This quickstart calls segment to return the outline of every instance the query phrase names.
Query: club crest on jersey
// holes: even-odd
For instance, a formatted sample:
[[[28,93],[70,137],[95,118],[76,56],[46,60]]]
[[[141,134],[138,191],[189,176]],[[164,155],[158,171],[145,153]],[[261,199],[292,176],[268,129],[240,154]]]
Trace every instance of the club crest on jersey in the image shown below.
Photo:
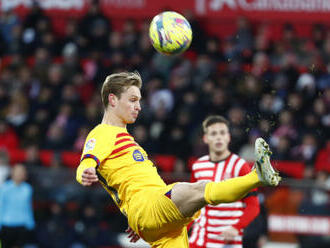
[[[142,154],[139,150],[134,150],[133,155],[133,159],[136,161],[140,162],[144,161],[144,158]]]
[[[86,152],[92,150],[93,150],[96,144],[96,139],[92,138],[93,139],[89,139],[86,143],[85,145],[84,152]]]

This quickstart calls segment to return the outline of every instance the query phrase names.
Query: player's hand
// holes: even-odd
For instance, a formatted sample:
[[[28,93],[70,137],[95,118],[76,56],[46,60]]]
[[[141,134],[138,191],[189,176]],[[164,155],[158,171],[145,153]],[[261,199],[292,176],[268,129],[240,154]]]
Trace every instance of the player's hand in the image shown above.
[[[125,231],[128,235],[128,237],[130,240],[130,242],[134,243],[138,241],[140,239],[140,235],[139,237],[129,226]]]
[[[239,235],[239,231],[235,228],[231,226],[229,227],[223,231],[221,235],[224,237],[224,241],[226,242],[233,241],[235,237]]]
[[[82,185],[85,186],[89,186],[98,181],[98,178],[96,174],[96,168],[92,167],[85,169],[82,174]]]

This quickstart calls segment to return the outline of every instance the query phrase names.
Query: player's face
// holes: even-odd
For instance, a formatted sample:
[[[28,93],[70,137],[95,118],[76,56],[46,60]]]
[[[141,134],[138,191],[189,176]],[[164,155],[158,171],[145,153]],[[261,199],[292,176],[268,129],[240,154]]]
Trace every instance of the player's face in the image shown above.
[[[222,153],[228,151],[228,147],[230,140],[230,135],[229,130],[226,124],[222,123],[215,123],[207,127],[207,131],[204,135],[203,139],[205,143],[209,146],[210,154],[211,152]]]
[[[118,99],[117,111],[118,115],[122,120],[124,122],[128,124],[134,123],[136,120],[140,111],[141,111],[141,107],[140,103],[141,97],[140,89],[138,87],[134,86],[130,86],[127,90],[122,93],[120,99]]]

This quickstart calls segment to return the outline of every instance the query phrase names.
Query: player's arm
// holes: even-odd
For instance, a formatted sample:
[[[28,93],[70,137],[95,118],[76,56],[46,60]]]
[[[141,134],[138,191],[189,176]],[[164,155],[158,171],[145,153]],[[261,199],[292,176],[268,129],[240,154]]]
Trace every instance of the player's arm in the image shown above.
[[[243,203],[244,202],[246,206],[244,210],[243,214],[240,218],[239,222],[232,226],[235,228],[238,230],[239,230],[246,227],[247,226],[257,217],[260,211],[259,201],[258,200],[256,191],[252,191],[243,199]]]
[[[90,158],[82,160],[76,171],[76,180],[81,184],[84,186],[89,186],[98,181],[98,178],[96,172],[96,168],[97,164],[96,161]]]
[[[86,140],[81,160],[79,165],[76,171],[76,180],[81,184],[85,186],[89,186],[98,181],[98,177],[96,171],[97,167],[101,165],[102,161],[108,157],[112,150],[114,146],[114,133],[107,131],[109,130],[99,129],[89,134]]]
[[[246,195],[244,199],[242,200],[245,204],[245,208],[243,214],[240,218],[239,222],[232,226],[238,230],[239,230],[246,227],[247,226],[256,218],[260,211],[259,201],[257,197],[257,190],[255,189]],[[242,176],[248,174],[251,170],[250,171],[250,167],[246,162],[242,167],[239,173],[239,176]]]
[[[225,241],[230,241],[234,239],[235,237],[239,235],[239,231],[249,225],[259,213],[260,210],[259,203],[257,196],[257,192],[256,190],[249,192],[242,201],[244,202],[245,206],[245,208],[242,216],[240,217],[239,222],[234,225],[229,227],[225,230],[222,233],[222,237],[223,235]],[[238,176],[243,176],[247,174],[251,171],[249,166],[246,162],[240,170]]]

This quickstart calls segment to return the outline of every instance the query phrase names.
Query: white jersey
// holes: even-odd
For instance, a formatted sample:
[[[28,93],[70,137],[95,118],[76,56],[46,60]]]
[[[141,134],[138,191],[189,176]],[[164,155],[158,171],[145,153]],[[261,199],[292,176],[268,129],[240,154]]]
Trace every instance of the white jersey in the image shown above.
[[[223,237],[221,235],[222,231],[230,226],[234,226],[239,223],[240,219],[244,212],[245,206],[244,202],[241,200],[236,202],[220,204],[215,206],[207,205],[201,210],[201,215],[194,223],[192,232],[189,241],[192,245],[210,248],[242,248],[242,239],[243,229],[239,229],[239,236],[235,237],[235,240],[225,245]],[[246,161],[235,154],[231,154],[227,159],[217,162],[212,162],[208,155],[200,158],[192,165],[192,182],[204,180],[209,180],[217,182],[227,179],[244,175],[250,172],[250,167],[246,162]]]

